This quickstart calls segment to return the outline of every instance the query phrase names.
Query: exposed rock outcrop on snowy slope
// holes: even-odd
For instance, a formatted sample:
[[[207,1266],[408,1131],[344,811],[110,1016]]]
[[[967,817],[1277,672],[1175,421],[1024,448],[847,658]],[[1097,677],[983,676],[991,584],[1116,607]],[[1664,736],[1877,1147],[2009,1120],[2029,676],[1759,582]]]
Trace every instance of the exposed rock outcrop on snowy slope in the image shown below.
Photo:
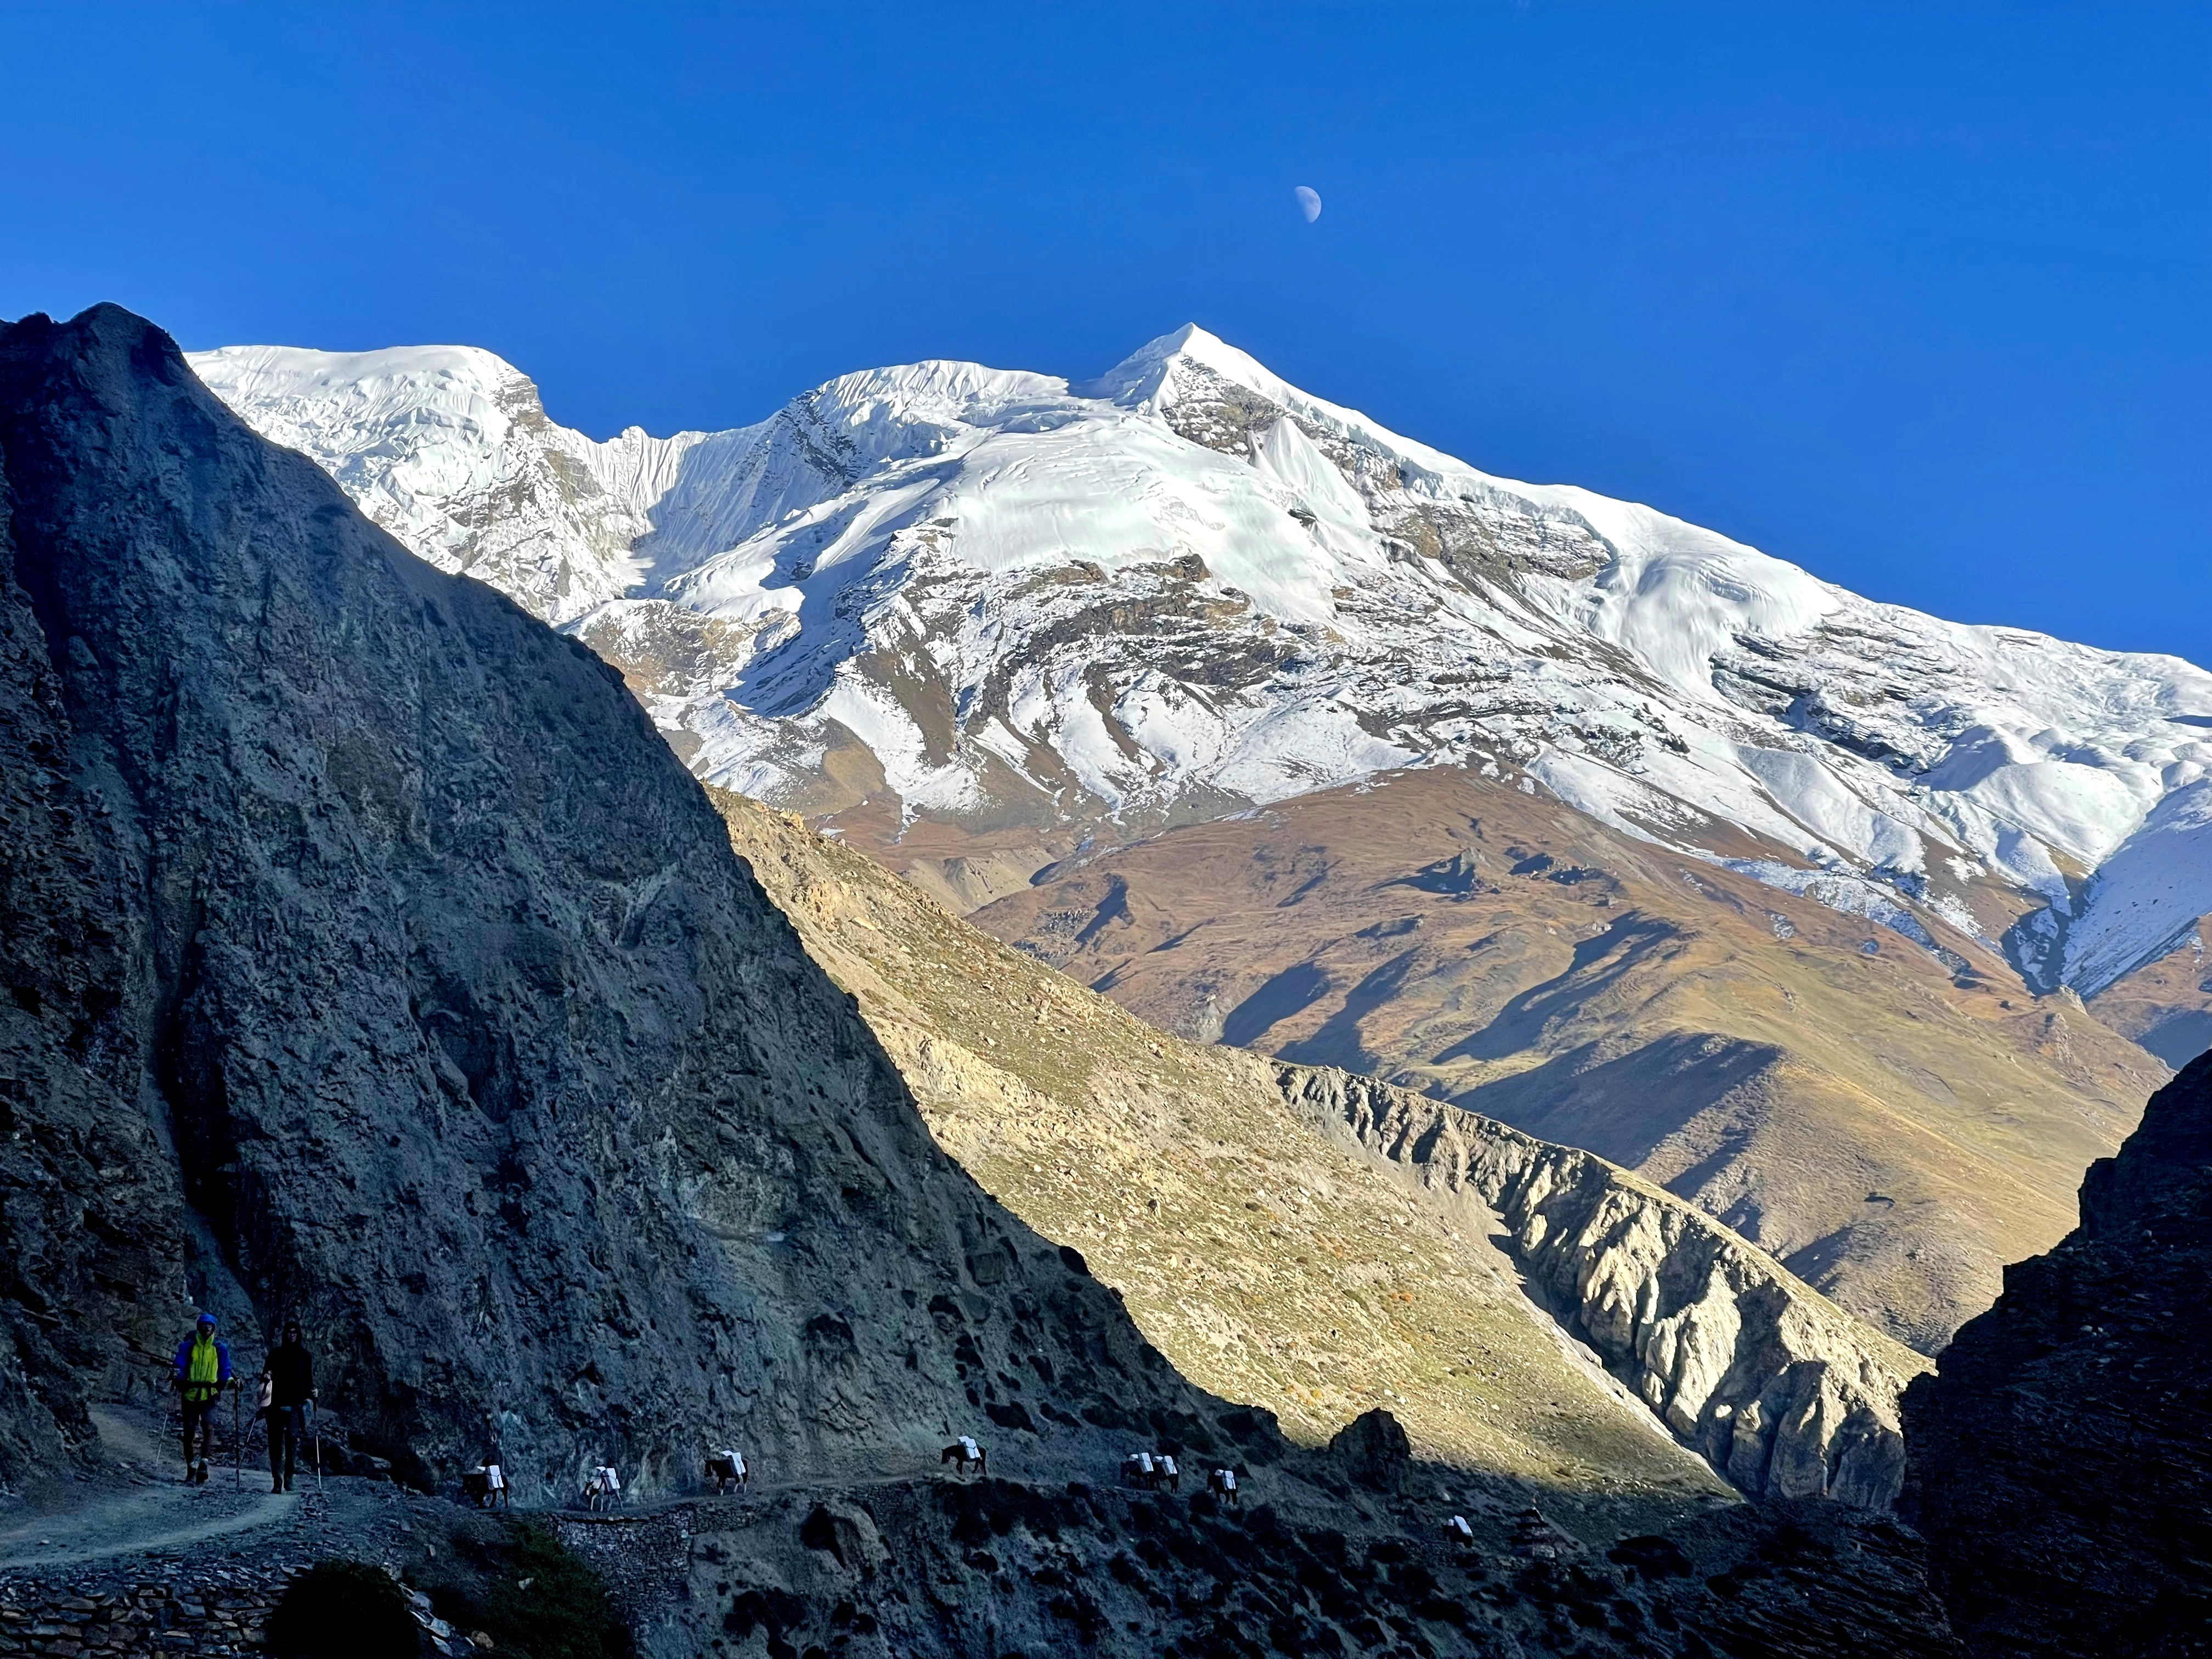
[[[194,368],[258,428],[325,464],[376,519],[434,562],[489,579],[617,660],[703,776],[816,813],[893,795],[894,826],[920,818],[1073,834],[1112,818],[1122,831],[1273,800],[1401,764],[1458,763],[1525,776],[1632,833],[1741,861],[1761,878],[1867,915],[1938,951],[1946,929],[2004,935],[2026,901],[2056,907],[2011,939],[2031,977],[2094,989],[2171,947],[2192,896],[2147,888],[2124,851],[2162,862],[2175,827],[2153,810],[2212,766],[2212,677],[2178,659],[2101,652],[2012,629],[1960,626],[1856,597],[1784,562],[1657,512],[1576,489],[1499,480],[1286,385],[1243,353],[1190,326],[1152,343],[1091,386],[945,362],[851,374],[804,395],[755,427],[656,441],[634,429],[599,445],[550,422],[526,379],[489,353],[436,347],[341,356],[257,346],[195,355]],[[2079,893],[2078,878],[2111,860],[2116,878]]]

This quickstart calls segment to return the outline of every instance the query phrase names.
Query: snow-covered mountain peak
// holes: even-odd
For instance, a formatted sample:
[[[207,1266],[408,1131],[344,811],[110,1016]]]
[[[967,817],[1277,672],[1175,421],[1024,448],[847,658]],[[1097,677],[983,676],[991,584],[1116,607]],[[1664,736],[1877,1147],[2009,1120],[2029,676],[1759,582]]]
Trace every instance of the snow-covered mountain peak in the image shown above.
[[[495,354],[477,347],[433,345],[343,353],[270,346],[239,346],[195,355],[194,364],[205,380],[218,379],[261,404],[289,404],[313,410],[322,419],[386,417],[409,413],[448,412],[474,404],[492,414],[518,386],[526,387],[533,402],[537,393],[526,375]]]
[[[905,427],[988,427],[1018,416],[1023,411],[1066,401],[1066,381],[1034,373],[992,369],[975,363],[951,360],[932,360],[912,364],[846,374],[803,396],[791,407],[805,406],[819,419],[856,435],[874,431],[886,434]],[[884,451],[880,459],[894,459],[892,452]]]
[[[630,550],[652,529],[647,514],[674,480],[680,459],[704,434],[653,439],[635,427],[600,445],[548,419],[534,381],[493,353],[473,347],[428,346],[339,354],[278,346],[238,346],[188,356],[204,381],[272,440],[310,455],[331,472],[373,520],[435,563],[484,579],[545,617],[565,620],[633,586],[642,567]]]
[[[238,347],[192,360],[210,385],[266,434],[321,461],[377,520],[433,561],[489,580],[616,659],[696,768],[714,781],[820,811],[875,793],[917,815],[1069,836],[1113,823],[1115,833],[1283,799],[1400,766],[1455,764],[1541,786],[1628,833],[1753,867],[1764,878],[1863,911],[1937,948],[1942,927],[2000,933],[2025,892],[2055,907],[2019,940],[2032,969],[2058,973],[2075,932],[2104,965],[2149,948],[2186,896],[2142,901],[2142,928],[2114,918],[2110,895],[2212,833],[2196,809],[2159,816],[2153,849],[2082,893],[2082,878],[2126,848],[2163,799],[2212,775],[2212,678],[2178,660],[2108,653],[2007,629],[1963,627],[1858,598],[1778,558],[1642,505],[1494,477],[1285,383],[1243,351],[1188,324],[1088,383],[946,361],[857,372],[805,392],[754,427],[657,440],[634,428],[602,445],[548,422],[529,380],[491,354],[453,347],[342,355]]]
[[[1525,493],[1542,494],[1538,489],[1492,478],[1462,462],[1390,430],[1359,412],[1315,397],[1282,380],[1248,354],[1193,322],[1148,343],[1079,392],[1147,415],[1170,416],[1174,410],[1210,408],[1225,404],[1291,415],[1310,428],[1387,456],[1400,467],[1403,483],[1436,488],[1447,477],[1483,487],[1500,485]]]
[[[1250,356],[1193,322],[1148,342],[1097,379],[1077,389],[1084,393],[1137,410],[1158,409],[1178,395],[1177,369],[1186,364],[1206,370],[1225,380],[1286,407],[1283,395],[1291,390]]]

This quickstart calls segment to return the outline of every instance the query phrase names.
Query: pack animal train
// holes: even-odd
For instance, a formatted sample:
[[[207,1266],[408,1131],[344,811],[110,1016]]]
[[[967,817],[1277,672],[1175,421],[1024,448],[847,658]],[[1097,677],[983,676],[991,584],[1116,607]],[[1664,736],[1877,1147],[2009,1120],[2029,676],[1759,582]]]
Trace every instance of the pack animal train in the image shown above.
[[[1176,1491],[1180,1490],[1180,1472],[1176,1459],[1172,1454],[1139,1450],[1130,1454],[1123,1460],[1121,1471],[1122,1484],[1145,1490],[1156,1491],[1164,1488]]]

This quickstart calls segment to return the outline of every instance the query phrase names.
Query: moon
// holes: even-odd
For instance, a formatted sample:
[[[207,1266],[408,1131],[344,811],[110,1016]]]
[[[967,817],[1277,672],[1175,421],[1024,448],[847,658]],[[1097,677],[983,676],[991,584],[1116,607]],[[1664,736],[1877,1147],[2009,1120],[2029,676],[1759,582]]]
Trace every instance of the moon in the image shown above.
[[[1307,223],[1314,222],[1321,215],[1322,204],[1319,193],[1310,186],[1302,185],[1295,187],[1293,195]]]

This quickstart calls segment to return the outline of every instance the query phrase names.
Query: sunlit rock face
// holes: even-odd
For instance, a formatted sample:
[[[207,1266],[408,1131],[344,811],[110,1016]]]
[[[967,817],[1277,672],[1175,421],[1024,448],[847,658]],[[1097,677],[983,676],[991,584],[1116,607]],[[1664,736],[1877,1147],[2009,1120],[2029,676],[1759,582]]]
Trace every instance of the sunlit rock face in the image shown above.
[[[1905,1467],[1897,1399],[1924,1360],[1850,1318],[1697,1210],[1582,1151],[1550,1145],[1448,1105],[1340,1072],[1285,1066],[1276,1070],[1285,1096],[1334,1131],[1403,1170],[1415,1186],[1446,1202],[1457,1194],[1477,1199],[1498,1218],[1510,1252],[1548,1306],[1632,1387],[1653,1413],[1747,1494],[1778,1498],[1821,1496],[1882,1510],[1895,1501]]]

